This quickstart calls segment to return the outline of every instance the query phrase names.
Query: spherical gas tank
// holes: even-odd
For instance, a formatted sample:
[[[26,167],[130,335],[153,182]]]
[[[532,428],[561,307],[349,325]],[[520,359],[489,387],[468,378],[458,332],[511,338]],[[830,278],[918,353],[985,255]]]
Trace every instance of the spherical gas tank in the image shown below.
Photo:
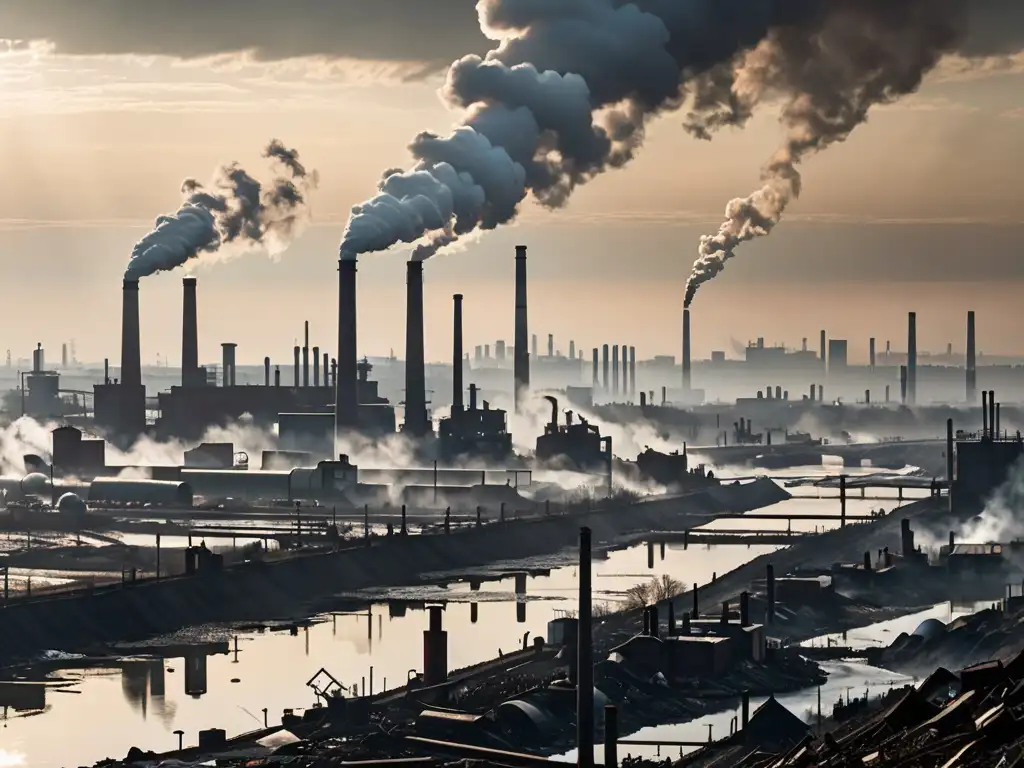
[[[57,503],[57,509],[61,514],[72,515],[82,515],[86,513],[87,509],[86,503],[77,494],[68,492],[63,494],[59,499]]]

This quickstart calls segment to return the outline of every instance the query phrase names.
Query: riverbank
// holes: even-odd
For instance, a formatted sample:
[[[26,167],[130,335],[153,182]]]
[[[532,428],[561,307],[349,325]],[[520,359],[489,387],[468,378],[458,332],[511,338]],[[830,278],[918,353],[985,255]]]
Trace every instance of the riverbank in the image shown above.
[[[251,561],[187,577],[147,580],[13,602],[0,612],[0,658],[17,659],[48,649],[72,651],[95,643],[140,640],[201,623],[266,620],[301,615],[311,601],[340,592],[420,583],[424,575],[486,567],[492,563],[550,555],[575,545],[580,526],[590,526],[596,546],[613,546],[626,536],[653,530],[684,531],[712,522],[718,514],[748,511],[783,501],[789,495],[771,481],[724,485],[707,492],[522,520],[511,520],[428,535],[382,537],[348,544],[346,548],[265,561]]]

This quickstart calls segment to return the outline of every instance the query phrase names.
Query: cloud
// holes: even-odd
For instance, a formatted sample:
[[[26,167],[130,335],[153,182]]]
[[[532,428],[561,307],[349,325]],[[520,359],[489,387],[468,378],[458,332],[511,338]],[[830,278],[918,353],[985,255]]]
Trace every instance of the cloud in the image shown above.
[[[138,55],[198,59],[230,53],[248,52],[261,61],[277,61],[303,57],[316,57],[418,63],[412,72],[429,73],[445,68],[454,58],[469,52],[484,52],[490,47],[480,31],[474,0],[180,0],[0,0],[0,37],[15,41],[48,41],[60,55]]]

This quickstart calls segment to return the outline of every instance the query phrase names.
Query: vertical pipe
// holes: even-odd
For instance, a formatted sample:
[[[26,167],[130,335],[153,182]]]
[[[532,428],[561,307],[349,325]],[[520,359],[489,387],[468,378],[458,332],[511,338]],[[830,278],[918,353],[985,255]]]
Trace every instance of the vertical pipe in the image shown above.
[[[967,317],[967,328],[966,359],[965,363],[966,371],[966,400],[969,405],[973,405],[977,396],[976,346],[976,336],[975,315],[975,311],[969,311]]]
[[[423,315],[423,262],[419,260],[410,260],[407,265],[406,353],[405,372],[405,420],[402,431],[414,437],[423,437],[429,432],[431,427],[426,408],[424,338]]]
[[[339,260],[338,363],[335,379],[336,396],[335,423],[336,433],[345,429],[354,429],[358,425],[357,338],[356,280],[357,264],[355,258],[349,258],[344,255]]]
[[[1001,439],[1002,435],[1001,426],[1001,418],[1000,413],[1001,407],[1001,403],[997,402],[995,408],[995,436],[996,440]]]
[[[631,397],[635,397],[636,393],[636,364],[635,347],[630,345],[629,350],[629,393]]]
[[[982,438],[987,438],[989,430],[988,415],[988,394],[986,390],[982,390],[982,413],[983,421]]]
[[[869,340],[869,363],[872,373],[875,369],[876,365],[876,340],[873,336]]]
[[[548,357],[553,359],[554,355],[554,341],[553,334],[548,333],[547,345]]]
[[[604,344],[602,348],[602,388],[605,393],[609,392],[609,344]]]
[[[599,352],[598,348],[593,348],[592,353],[592,366],[593,368],[592,387],[595,392],[597,391],[600,385],[599,372]]]
[[[198,379],[199,364],[198,359],[197,287],[197,281],[195,277],[185,277],[182,282],[183,286],[182,350],[181,386],[195,386],[200,383]]]
[[[301,347],[297,345],[293,349],[293,386],[297,388],[301,385]]]
[[[846,512],[847,490],[847,476],[843,474],[839,477],[840,483],[841,527],[845,527],[846,523]]]
[[[610,704],[605,706],[604,737],[604,764],[605,768],[618,768],[617,746],[618,740],[618,724],[617,709],[615,705]]]
[[[691,392],[691,330],[690,311],[687,307],[683,313],[683,338],[682,361],[682,385],[684,393]]]
[[[310,383],[309,338],[309,322],[305,320],[304,327],[304,343],[302,349],[302,387],[309,387]]]
[[[948,509],[951,514],[954,508],[953,497],[954,474],[955,470],[954,457],[954,427],[953,418],[947,419],[946,432],[946,475],[948,491]]]
[[[453,356],[452,361],[453,373],[452,413],[461,413],[463,409],[463,294],[453,294]]]
[[[820,358],[821,366],[824,371],[827,368],[826,351],[826,330],[820,330]]]
[[[527,246],[520,245],[515,247],[515,305],[514,328],[514,392],[515,412],[520,412],[520,404],[522,399],[530,385],[530,359],[527,347],[528,331],[527,288]]]
[[[994,440],[996,438],[995,423],[995,390],[989,388],[988,393],[988,436]]]
[[[271,384],[271,361],[270,357],[265,357],[264,362],[265,386],[269,387]]]
[[[569,348],[568,359],[574,360],[576,359],[575,340],[570,340],[569,344]]]
[[[912,406],[916,405],[917,383],[917,345],[916,322],[916,312],[910,312],[908,315],[908,342],[907,365],[907,394],[908,404]]]
[[[281,383],[281,375],[280,366],[276,366],[274,373],[274,387],[280,387]]]
[[[619,392],[619,345],[612,345],[612,394],[617,396]]]
[[[582,768],[594,768],[594,737],[592,635],[591,600],[591,530],[586,527],[580,528],[579,577],[577,694],[577,737],[578,765]]]
[[[908,367],[905,365],[900,367],[900,379],[901,401],[901,405],[906,405],[908,400]]]
[[[313,385],[316,387],[320,387],[320,350],[318,346],[313,346],[312,351],[313,379]]]

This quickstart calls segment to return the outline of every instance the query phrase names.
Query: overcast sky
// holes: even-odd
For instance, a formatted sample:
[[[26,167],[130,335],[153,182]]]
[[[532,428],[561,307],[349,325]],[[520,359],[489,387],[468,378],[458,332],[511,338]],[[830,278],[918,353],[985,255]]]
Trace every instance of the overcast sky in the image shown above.
[[[0,0],[0,37],[11,39],[0,59],[0,301],[5,311],[5,344],[18,359],[40,340],[55,360],[62,342],[74,338],[80,359],[119,358],[120,283],[132,247],[160,214],[176,210],[184,177],[207,178],[222,162],[237,161],[260,174],[260,149],[274,136],[295,147],[322,180],[312,199],[312,225],[284,252],[272,258],[258,252],[199,264],[201,358],[215,361],[221,340],[238,342],[240,361],[290,360],[290,347],[309,318],[317,344],[335,346],[336,250],[351,207],[374,194],[382,170],[410,165],[407,145],[423,129],[444,133],[459,119],[437,97],[447,63],[467,52],[484,52],[492,45],[480,32],[473,0],[291,0],[177,0]],[[807,163],[803,195],[771,237],[747,246],[716,281],[704,287],[695,308],[694,333],[698,355],[758,336],[795,345],[824,327],[835,337],[850,337],[852,358],[865,355],[869,335],[903,344],[906,311],[916,309],[924,348],[963,347],[964,312],[977,309],[982,350],[1021,351],[1019,294],[1024,284],[1024,179],[1024,57],[1009,30],[1024,30],[1023,3],[977,0],[977,7],[1002,22],[976,26],[972,45],[990,57],[980,69],[947,59],[916,95],[876,111],[850,138]],[[677,353],[682,292],[701,234],[716,230],[726,203],[757,188],[761,166],[779,144],[778,110],[764,109],[741,131],[726,131],[709,143],[692,140],[677,113],[655,119],[635,160],[584,185],[565,208],[551,213],[528,201],[515,225],[489,232],[426,264],[427,355],[436,360],[449,354],[451,294],[466,294],[467,346],[512,337],[513,246],[530,246],[530,330],[585,349],[605,342],[634,344],[640,356]],[[367,354],[403,353],[405,263],[411,250],[404,248],[360,259],[360,347]],[[180,357],[180,271],[151,276],[142,285],[143,356],[177,363]]]

